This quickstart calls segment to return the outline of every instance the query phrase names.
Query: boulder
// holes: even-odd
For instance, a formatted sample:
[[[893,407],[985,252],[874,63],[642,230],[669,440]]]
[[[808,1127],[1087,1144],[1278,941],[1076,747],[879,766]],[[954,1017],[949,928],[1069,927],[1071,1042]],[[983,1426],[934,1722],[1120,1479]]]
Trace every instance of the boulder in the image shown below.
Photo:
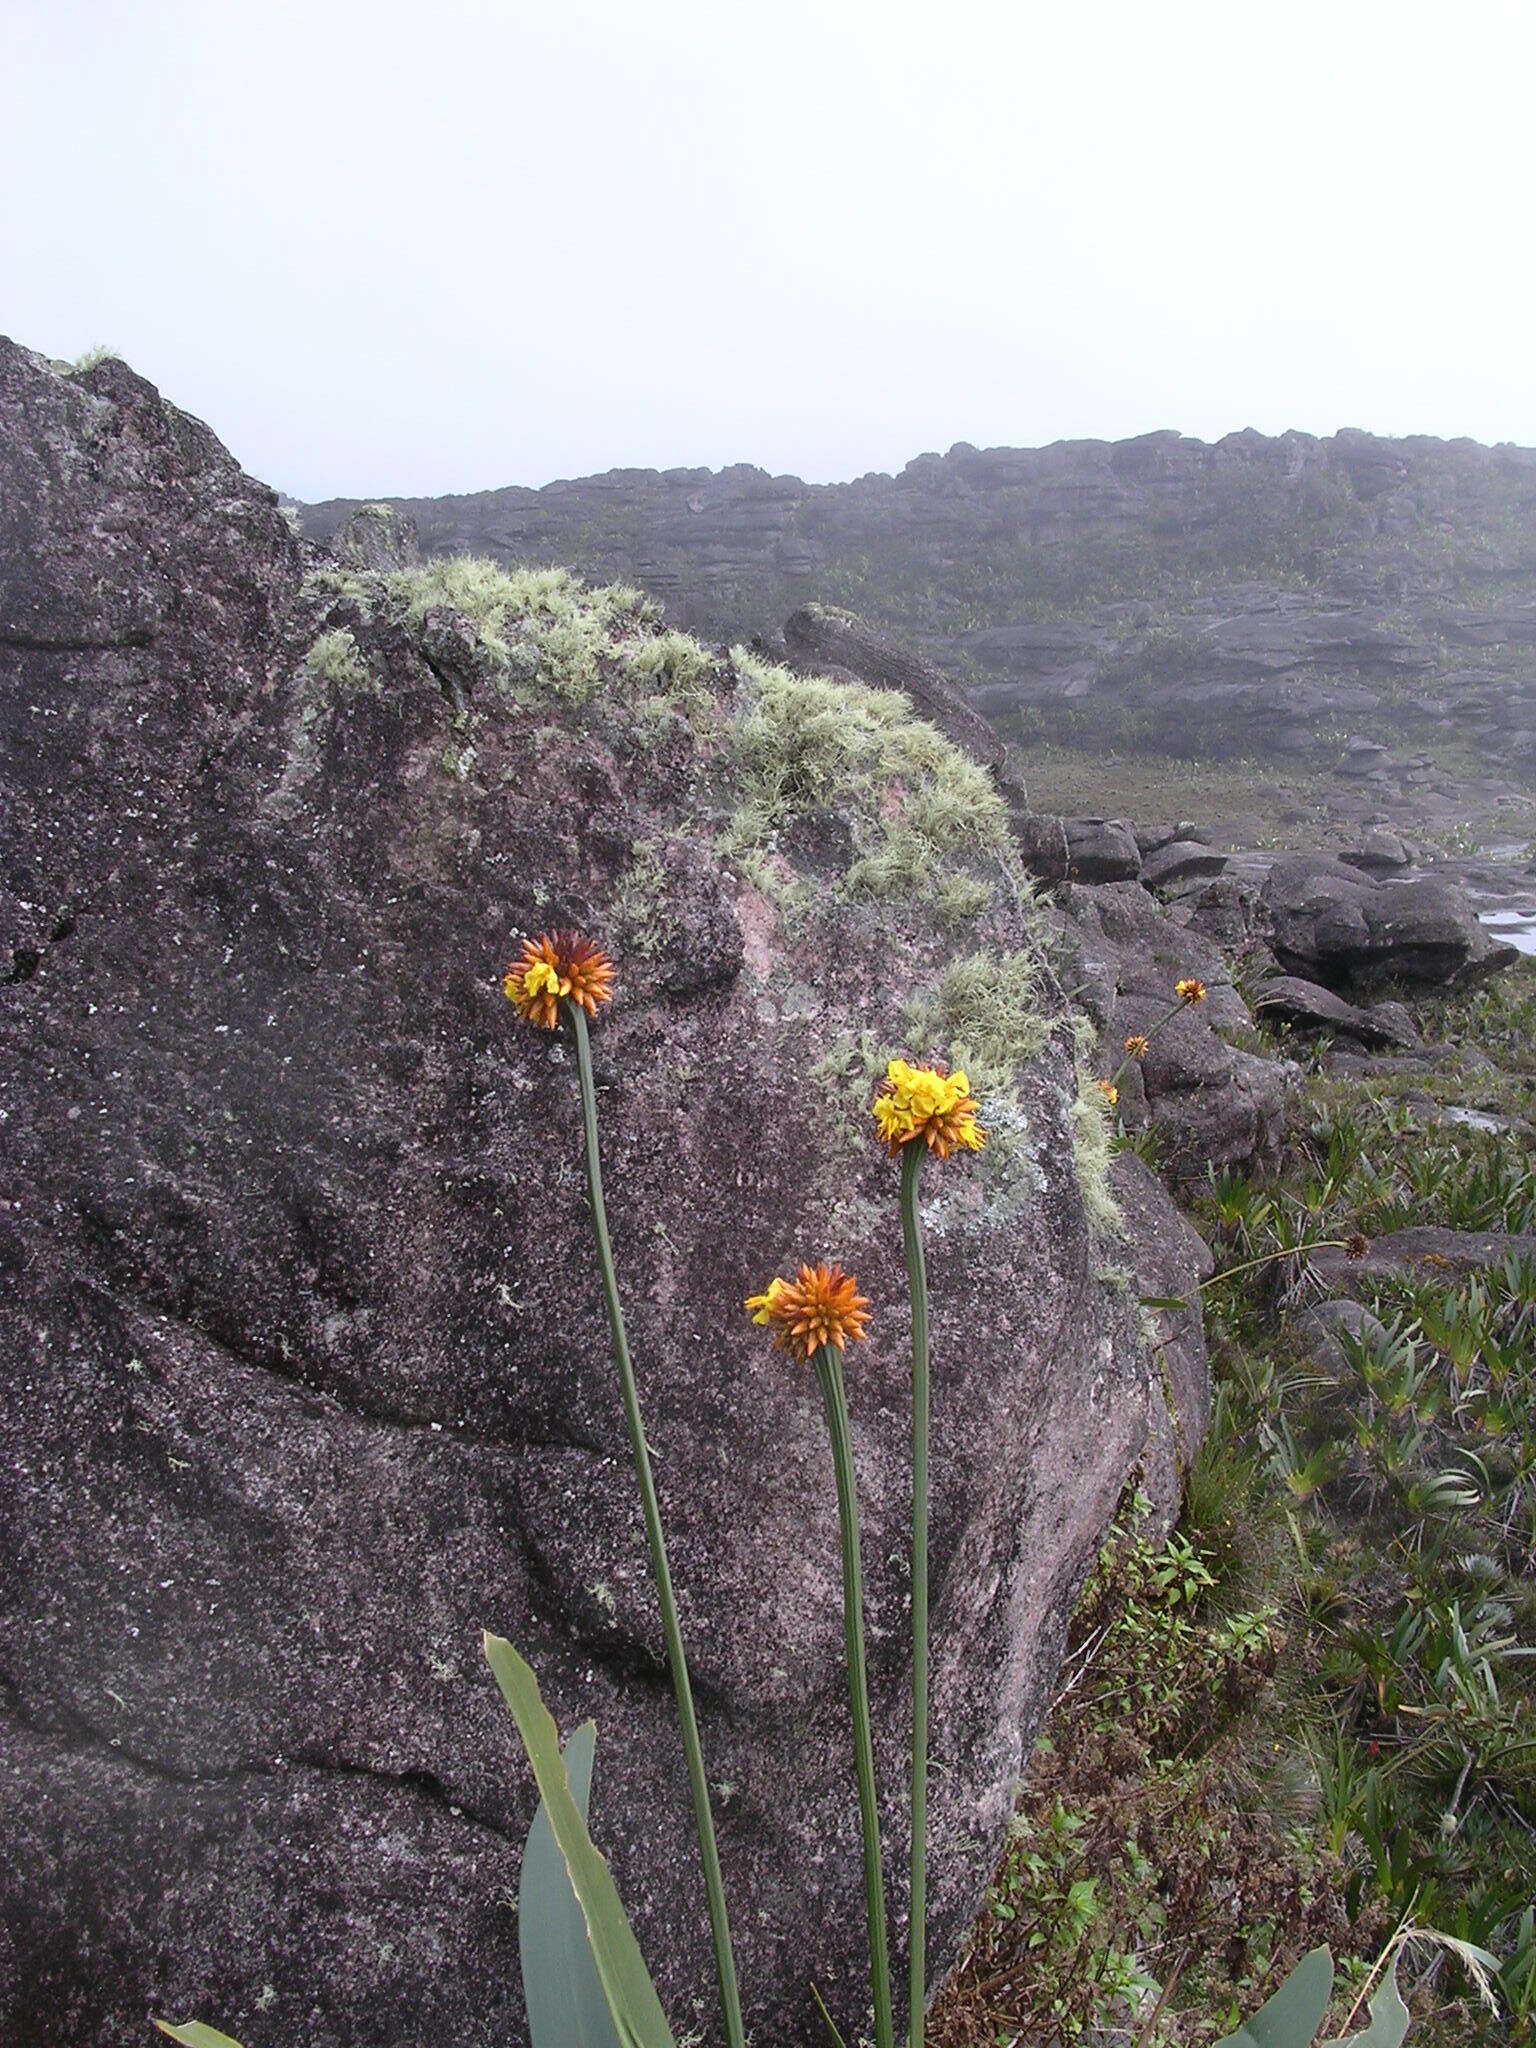
[[[1418,1226],[1392,1232],[1371,1240],[1362,1257],[1353,1257],[1344,1247],[1322,1247],[1308,1254],[1308,1262],[1317,1281],[1330,1293],[1358,1296],[1387,1280],[1444,1280],[1446,1285],[1503,1262],[1509,1255],[1521,1259],[1536,1258],[1536,1236],[1493,1232],[1463,1232],[1437,1226]]]
[[[380,573],[395,571],[420,563],[422,557],[417,523],[406,513],[386,503],[363,504],[345,520],[336,533],[331,546],[340,559],[356,567]]]
[[[1227,1043],[1220,1032],[1252,1030],[1252,1015],[1234,987],[1221,952],[1206,938],[1175,925],[1143,887],[1126,882],[1072,891],[1064,937],[1069,953],[1069,974],[1104,1041],[1103,1071],[1119,1067],[1124,1039],[1139,1032],[1152,1039],[1145,1059],[1127,1068],[1120,1085],[1122,1115],[1133,1124],[1143,1106],[1162,1144],[1162,1162],[1177,1181],[1201,1181],[1212,1166],[1266,1164],[1276,1159],[1282,1142],[1289,1074],[1281,1064]],[[1192,976],[1204,981],[1206,1002],[1180,1010],[1165,1024],[1178,980]]]
[[[857,1268],[875,1319],[847,1374],[863,1510],[874,1715],[899,1950],[905,1841],[908,1348],[895,1169],[869,1137],[862,1045],[903,1045],[952,948],[995,954],[1034,945],[995,857],[993,894],[957,941],[920,898],[852,898],[788,835],[751,881],[720,853],[721,777],[750,683],[722,658],[690,709],[715,740],[624,679],[644,623],[629,616],[574,686],[552,687],[536,660],[484,687],[460,626],[439,619],[427,644],[394,607],[319,590],[272,494],[121,362],[69,376],[0,341],[0,928],[13,972],[0,988],[0,1378],[0,2035],[11,2048],[142,2048],[149,2012],[198,2013],[244,2039],[343,2048],[523,2038],[514,1898],[533,1787],[478,1645],[492,1625],[528,1654],[563,1731],[591,1714],[600,1728],[592,1817],[676,2027],[712,2042],[711,1969],[687,1793],[585,1206],[575,1079],[568,1047],[517,1022],[498,985],[515,934],[562,923],[592,927],[620,951],[619,996],[593,1033],[612,1233],[694,1671],[749,2024],[759,2042],[820,2041],[813,1981],[852,2040],[867,1999],[833,1483],[813,1379],[747,1325],[741,1297],[800,1253],[835,1252]],[[1045,1044],[1013,1072],[1012,1142],[928,1178],[934,1342],[932,1958],[942,1974],[986,1891],[1082,1583],[1126,1480],[1170,1435],[1132,1296],[1110,1284],[1074,1158],[1072,1021],[1044,973]],[[607,616],[569,593],[572,641],[586,645]],[[1194,1351],[1180,1428],[1198,1433]]]
[[[1381,1321],[1358,1301],[1346,1297],[1322,1300],[1305,1309],[1297,1320],[1297,1327],[1309,1357],[1332,1379],[1339,1380],[1347,1374],[1349,1363],[1343,1340],[1385,1341],[1387,1332]]]
[[[1126,820],[1091,817],[1062,819],[1068,854],[1068,879],[1090,883],[1135,879],[1141,867],[1141,857],[1133,827]]]
[[[1067,878],[1070,856],[1064,821],[1060,818],[1016,807],[1012,813],[1013,832],[1023,866],[1037,879],[1053,886]]]
[[[1517,957],[1514,948],[1495,942],[1481,923],[1466,892],[1450,880],[1433,874],[1379,881],[1346,864],[1320,856],[1303,854],[1281,857],[1271,867],[1260,898],[1275,956],[1286,971],[1344,992],[1393,979],[1432,987],[1459,984],[1505,967]]]
[[[1301,1031],[1329,1031],[1369,1048],[1417,1049],[1421,1041],[1403,1004],[1383,1003],[1369,1007],[1355,1006],[1325,987],[1294,976],[1278,975],[1265,981],[1255,1007],[1262,1013],[1275,1016]]]
[[[1196,877],[1215,877],[1227,867],[1228,855],[1200,842],[1191,840],[1175,840],[1148,855],[1143,866],[1142,881],[1151,889],[1164,889]]]
[[[1378,825],[1366,830],[1356,844],[1342,853],[1340,857],[1347,864],[1372,873],[1391,873],[1413,865],[1414,855],[1400,835],[1389,827]]]

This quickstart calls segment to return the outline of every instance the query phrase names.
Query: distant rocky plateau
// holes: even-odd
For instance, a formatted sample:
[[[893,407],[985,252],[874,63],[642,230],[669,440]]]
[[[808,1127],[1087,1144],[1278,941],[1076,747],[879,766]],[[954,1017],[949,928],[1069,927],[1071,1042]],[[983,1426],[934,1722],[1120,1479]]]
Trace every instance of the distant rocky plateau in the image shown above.
[[[623,470],[544,486],[389,501],[413,521],[427,553],[473,551],[508,562],[560,561],[601,579],[626,578],[663,599],[676,623],[727,640],[771,633],[796,606],[813,599],[844,605],[930,654],[1013,736],[1126,739],[1193,756],[1281,757],[1361,774],[1423,748],[1442,761],[1536,780],[1536,449],[1346,431],[1327,438],[1246,431],[1209,444],[1168,431],[1117,442],[1069,441],[1038,449],[956,447],[848,483],[814,485],[742,464],[725,469]],[[325,539],[360,507],[357,499],[301,507],[306,532]]]

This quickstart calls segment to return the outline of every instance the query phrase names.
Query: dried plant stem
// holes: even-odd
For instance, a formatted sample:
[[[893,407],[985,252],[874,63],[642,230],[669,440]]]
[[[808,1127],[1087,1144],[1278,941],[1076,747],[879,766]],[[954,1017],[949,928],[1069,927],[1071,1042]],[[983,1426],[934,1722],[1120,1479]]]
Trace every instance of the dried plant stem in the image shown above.
[[[927,1286],[917,1198],[918,1184],[926,1148],[921,1139],[908,1142],[902,1152],[901,1205],[912,1320],[912,1551],[911,1574],[912,1634],[912,1710],[909,1953],[909,2048],[922,2048],[925,2030],[926,1963],[925,1958],[927,1773],[928,1759],[928,1558],[929,1348]]]
[[[602,1283],[674,1689],[694,1811],[728,2048],[743,2048],[744,2035],[730,1933],[701,1746],[657,1498],[620,1303],[607,1224],[598,1151],[595,1093],[586,1016],[578,1004],[564,1005],[575,1035],[580,1079],[587,1186]]]
[[[882,1863],[865,1660],[858,1516],[849,1426],[840,1350],[827,1344],[815,1354],[816,1371],[826,1410],[836,1480],[842,1560],[846,1657],[863,1846],[876,2048],[894,2048]]]

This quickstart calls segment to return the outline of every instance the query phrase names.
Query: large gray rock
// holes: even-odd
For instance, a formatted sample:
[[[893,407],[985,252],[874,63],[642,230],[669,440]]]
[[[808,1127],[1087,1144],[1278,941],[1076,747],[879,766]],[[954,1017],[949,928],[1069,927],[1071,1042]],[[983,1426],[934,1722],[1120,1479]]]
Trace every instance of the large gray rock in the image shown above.
[[[1294,976],[1276,975],[1265,981],[1255,1004],[1260,1013],[1276,1017],[1302,1031],[1328,1031],[1369,1048],[1417,1049],[1422,1042],[1404,1006],[1395,1002],[1364,1006],[1351,1004],[1330,990]]]
[[[1092,817],[1073,817],[1062,820],[1068,848],[1067,878],[1087,883],[1099,883],[1135,879],[1143,865],[1134,829],[1127,820]]]
[[[905,1037],[907,1011],[954,943],[920,906],[845,903],[781,846],[784,881],[820,922],[809,946],[718,855],[720,755],[615,687],[583,707],[535,683],[525,701],[482,686],[446,620],[426,649],[390,612],[314,591],[272,495],[120,362],[71,378],[0,342],[0,1144],[0,1841],[0,2035],[10,2048],[141,2048],[150,2011],[202,2014],[249,2040],[344,2048],[522,2041],[514,1893],[532,1786],[478,1648],[484,1624],[520,1642],[565,1730],[590,1713],[601,1729],[593,1817],[677,2028],[713,2038],[708,1951],[685,1785],[583,1198],[575,1080],[565,1047],[517,1026],[498,984],[513,934],[564,921],[610,931],[654,906],[594,1040],[613,1231],[694,1669],[752,2031],[765,2044],[820,2041],[813,1979],[847,2034],[865,2006],[860,1860],[846,1721],[835,1506],[812,1379],[746,1325],[741,1297],[799,1252],[833,1251],[857,1266],[876,1319],[848,1374],[863,1505],[874,1704],[897,1936],[904,1864],[907,1326],[894,1167],[865,1135],[865,1087],[840,1088],[825,1057]],[[1132,1296],[1108,1284],[1072,1159],[1072,1029],[1065,1018],[1020,1079],[1014,1142],[928,1180],[935,1341],[933,1959],[946,1967],[990,1878],[1081,1584],[1128,1473],[1171,1452]],[[1003,875],[965,947],[1028,943]],[[352,632],[355,660],[309,661],[320,632]],[[1180,1396],[1185,1439],[1199,1427],[1196,1384]],[[721,729],[740,687],[720,665]]]
[[[1319,1283],[1334,1295],[1357,1295],[1385,1281],[1400,1279],[1452,1282],[1501,1263],[1509,1256],[1527,1260],[1536,1257],[1536,1236],[1493,1232],[1462,1232],[1438,1226],[1418,1226],[1387,1233],[1371,1241],[1358,1258],[1345,1248],[1324,1246],[1308,1254],[1308,1263]]]
[[[1124,1039],[1138,1033],[1152,1039],[1145,1059],[1127,1066],[1119,1084],[1121,1114],[1133,1125],[1144,1108],[1162,1144],[1162,1160],[1174,1178],[1189,1184],[1226,1165],[1266,1164],[1276,1159],[1283,1138],[1288,1076],[1281,1064],[1227,1043],[1220,1032],[1251,1029],[1252,1019],[1217,948],[1201,935],[1173,925],[1147,891],[1134,882],[1072,890],[1066,934],[1073,958],[1069,972],[1103,1038],[1102,1065],[1107,1074],[1120,1066]],[[1167,1020],[1179,979],[1198,977],[1207,987],[1206,1001]]]
[[[1448,879],[1427,874],[1380,882],[1338,860],[1303,854],[1275,860],[1260,897],[1275,957],[1287,971],[1344,991],[1392,979],[1432,986],[1463,982],[1513,964],[1514,948],[1495,942],[1480,923],[1467,893]]]
[[[1165,889],[1197,877],[1215,877],[1227,867],[1228,855],[1203,843],[1191,840],[1175,840],[1147,855],[1142,874],[1145,885],[1153,889]]]

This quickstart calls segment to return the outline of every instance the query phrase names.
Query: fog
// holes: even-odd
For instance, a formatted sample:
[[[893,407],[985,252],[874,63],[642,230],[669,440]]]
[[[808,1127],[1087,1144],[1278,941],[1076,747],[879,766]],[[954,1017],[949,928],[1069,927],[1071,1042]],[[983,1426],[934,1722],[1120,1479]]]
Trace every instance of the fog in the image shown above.
[[[926,448],[1142,432],[1366,428],[1536,442],[1529,90],[1536,30],[1516,5],[1461,11],[1448,42],[1443,11],[1394,6],[1113,8],[619,5],[138,5],[3,0],[0,12],[0,328],[54,356],[107,343],[217,429],[248,467],[294,495],[462,490],[630,465],[754,463],[824,481],[897,466]]]

